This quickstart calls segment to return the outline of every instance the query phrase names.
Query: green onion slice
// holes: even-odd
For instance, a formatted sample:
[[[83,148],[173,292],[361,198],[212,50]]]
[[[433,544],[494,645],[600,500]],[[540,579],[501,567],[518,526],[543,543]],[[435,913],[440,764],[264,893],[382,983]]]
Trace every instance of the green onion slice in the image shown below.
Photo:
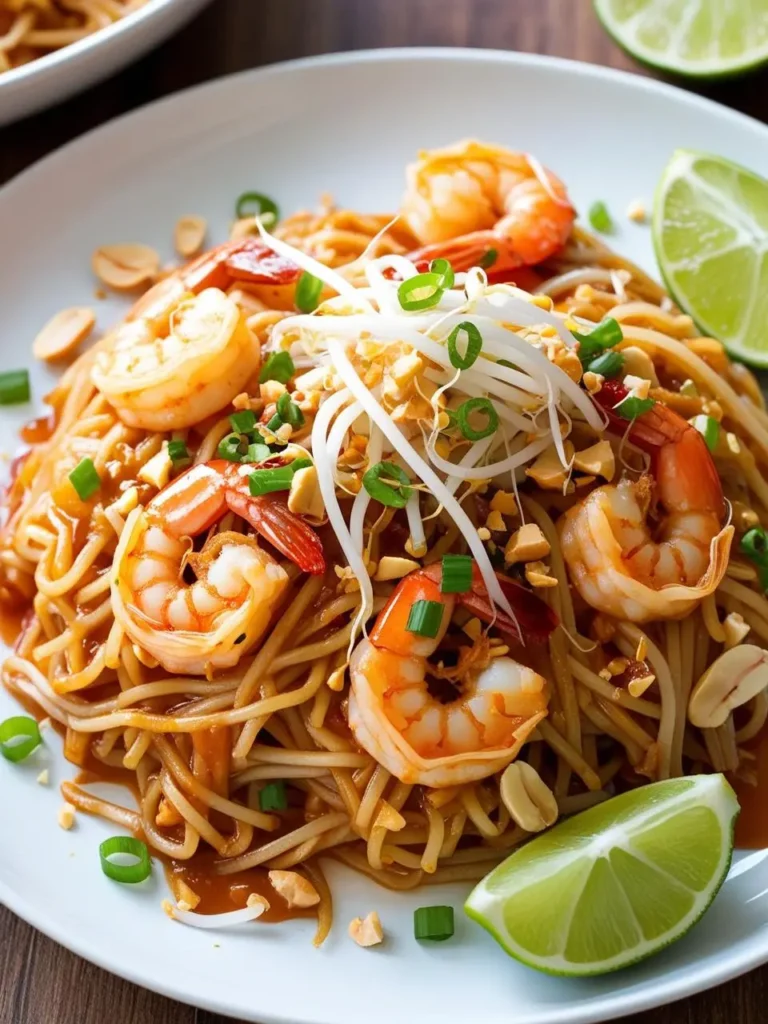
[[[446,593],[465,593],[469,591],[472,583],[473,567],[473,559],[468,555],[455,554],[453,555],[444,555],[442,561],[441,592]]]
[[[720,435],[720,425],[718,421],[712,417],[704,414],[701,414],[694,417],[692,424],[699,433],[701,433],[710,452],[713,452],[717,446]]]
[[[228,461],[237,463],[241,462],[246,451],[246,446],[243,441],[242,436],[238,433],[232,433],[225,436],[219,443],[217,450],[218,457]]]
[[[296,287],[294,301],[296,306],[301,312],[308,313],[312,312],[317,308],[323,288],[323,281],[306,271],[301,274],[298,280]]]
[[[455,275],[451,264],[446,258],[438,258],[430,262],[429,268],[430,272],[441,275],[442,279],[441,287],[445,290],[450,290],[453,286],[455,282]]]
[[[490,248],[486,252],[480,259],[478,262],[478,266],[486,270],[490,269],[496,262],[498,258],[498,251],[494,248]]]
[[[623,340],[623,334],[620,324],[614,319],[609,317],[603,321],[588,334],[584,335],[576,332],[572,332],[574,337],[579,341],[578,355],[583,364],[591,361],[606,349],[611,348]]]
[[[655,400],[650,398],[641,398],[634,396],[629,396],[615,406],[615,411],[624,418],[628,420],[633,420],[650,410],[655,404]]]
[[[303,425],[305,421],[304,415],[299,407],[293,402],[290,394],[285,391],[279,398],[276,404],[277,413],[284,423],[288,423],[295,427],[299,427]]]
[[[391,507],[404,508],[411,495],[410,479],[402,468],[393,463],[387,462],[380,462],[370,468],[364,475],[362,482],[365,489],[370,496],[382,504]]]
[[[256,496],[279,491],[289,490],[294,476],[299,469],[308,467],[312,465],[311,459],[295,459],[288,465],[257,470],[248,477],[250,494]]]
[[[25,369],[0,373],[0,405],[19,404],[30,401],[30,389],[29,372]]]
[[[749,559],[758,565],[764,566],[768,566],[768,536],[762,527],[754,527],[744,534],[740,542],[740,549]]]
[[[590,224],[593,229],[602,233],[610,233],[613,229],[613,221],[606,205],[603,201],[598,200],[591,205],[588,212],[588,217]]]
[[[14,716],[0,723],[0,752],[7,760],[15,763],[23,760],[27,757],[42,743],[42,739],[37,721],[29,716]]]
[[[475,325],[469,321],[463,321],[452,330],[447,340],[447,345],[450,361],[453,367],[460,370],[467,370],[475,363],[482,349],[482,335]],[[459,334],[466,334],[466,347],[463,355],[459,352],[458,345]]]
[[[266,784],[259,792],[259,802],[260,810],[264,812],[282,811],[287,809],[288,805],[285,783],[281,780],[277,780]]]
[[[602,375],[606,379],[614,378],[620,373],[625,361],[624,357],[621,353],[614,351],[606,351],[588,364],[587,369],[591,372]]]
[[[291,379],[295,372],[295,368],[292,358],[288,352],[281,351],[271,353],[262,367],[259,376],[259,382],[264,383],[270,380],[276,380],[286,385]]]
[[[430,308],[439,303],[444,291],[444,275],[432,272],[418,274],[402,282],[398,289],[398,296],[402,309],[409,312],[422,310]]]
[[[465,438],[472,441],[478,441],[490,436],[499,428],[499,418],[497,412],[488,398],[476,397],[466,401],[456,410],[459,429]],[[487,423],[485,427],[478,429],[473,428],[468,421],[471,414],[480,414],[487,417]]]
[[[238,198],[236,204],[236,217],[240,219],[250,216],[261,216],[270,215],[273,219],[271,223],[276,222],[279,218],[279,209],[276,203],[266,195],[253,191],[249,191],[241,194]]]
[[[283,425],[283,421],[278,412],[276,412],[269,420],[266,425],[267,429],[274,433]]]
[[[101,485],[100,478],[91,459],[86,457],[70,472],[69,478],[81,501],[86,501],[98,491]]]
[[[256,442],[248,445],[246,454],[242,456],[241,462],[246,463],[260,463],[270,458],[273,453],[266,444]]]
[[[417,940],[443,941],[452,937],[454,933],[454,912],[451,906],[429,906],[419,908],[414,911],[414,935]]]
[[[169,457],[174,465],[189,461],[191,457],[189,453],[185,442],[181,440],[169,440],[167,449]]]
[[[439,602],[427,600],[417,600],[411,607],[406,626],[407,631],[423,637],[436,638],[441,626],[445,606]]]
[[[250,433],[255,429],[257,420],[255,413],[251,410],[242,410],[234,413],[229,416],[229,420],[233,430],[238,433]]]
[[[116,882],[134,884],[144,881],[151,873],[151,862],[147,845],[143,842],[131,836],[114,836],[107,839],[100,844],[99,851],[102,870],[105,875]],[[132,858],[129,863],[111,860],[116,856]]]

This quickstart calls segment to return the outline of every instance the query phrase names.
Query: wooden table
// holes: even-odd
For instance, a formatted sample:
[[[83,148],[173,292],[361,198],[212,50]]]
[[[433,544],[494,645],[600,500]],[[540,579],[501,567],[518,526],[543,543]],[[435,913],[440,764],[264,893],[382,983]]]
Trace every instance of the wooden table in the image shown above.
[[[4,130],[0,136],[0,183],[82,132],[160,96],[229,72],[306,55],[373,47],[413,45],[496,47],[569,57],[644,73],[603,33],[587,0],[217,0],[182,33],[127,71],[66,104]],[[223,1024],[224,1018],[178,1004],[118,979],[75,957],[0,907],[0,1024]],[[768,970],[767,966],[735,982],[675,1006],[631,1017],[632,1024],[759,1024],[768,1018]],[[713,98],[764,120],[768,118],[768,73],[702,90]]]

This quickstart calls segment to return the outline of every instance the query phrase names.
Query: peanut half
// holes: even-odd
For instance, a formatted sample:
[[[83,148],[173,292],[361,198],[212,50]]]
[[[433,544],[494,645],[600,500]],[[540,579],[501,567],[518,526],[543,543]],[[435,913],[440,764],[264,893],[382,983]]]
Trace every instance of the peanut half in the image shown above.
[[[500,789],[501,798],[513,819],[520,827],[529,832],[540,832],[557,822],[559,811],[555,796],[532,766],[522,761],[516,761],[509,765],[501,776]]]
[[[768,688],[768,651],[751,644],[740,644],[724,652],[701,677],[694,688],[688,705],[688,718],[693,725],[702,728],[715,728],[725,724],[731,712],[749,701]]]

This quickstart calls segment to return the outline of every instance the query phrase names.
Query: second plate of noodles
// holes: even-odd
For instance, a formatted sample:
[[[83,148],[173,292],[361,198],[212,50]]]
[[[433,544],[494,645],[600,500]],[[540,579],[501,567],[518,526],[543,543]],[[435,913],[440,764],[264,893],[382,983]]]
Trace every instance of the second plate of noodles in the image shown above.
[[[564,184],[531,156],[469,140],[419,157],[408,169],[401,211],[381,217],[327,205],[318,213],[240,220],[234,238],[160,279],[104,338],[72,364],[50,397],[52,434],[16,463],[2,538],[3,595],[31,609],[4,674],[7,687],[61,725],[67,757],[93,774],[118,768],[140,797],[138,809],[107,802],[73,781],[61,787],[72,807],[122,823],[167,862],[181,920],[205,924],[223,884],[254,918],[264,913],[275,872],[288,872],[311,887],[321,943],[333,920],[321,858],[334,857],[393,889],[480,878],[530,834],[530,808],[504,796],[504,771],[519,758],[528,766],[529,784],[554,810],[540,826],[650,781],[716,770],[747,786],[758,784],[747,744],[766,724],[768,611],[757,554],[767,507],[768,418],[754,377],[696,329],[647,276],[577,227]]]

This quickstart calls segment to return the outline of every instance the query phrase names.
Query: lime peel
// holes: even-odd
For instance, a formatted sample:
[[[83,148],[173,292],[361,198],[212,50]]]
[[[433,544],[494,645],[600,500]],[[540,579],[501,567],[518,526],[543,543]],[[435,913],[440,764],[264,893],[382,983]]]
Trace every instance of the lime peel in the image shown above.
[[[466,913],[484,927],[511,956],[536,969],[553,974],[584,976],[615,971],[654,954],[685,934],[707,910],[727,875],[733,851],[733,830],[739,807],[735,794],[721,774],[665,781],[633,790],[564,821],[514,853],[474,888],[465,905]]]

